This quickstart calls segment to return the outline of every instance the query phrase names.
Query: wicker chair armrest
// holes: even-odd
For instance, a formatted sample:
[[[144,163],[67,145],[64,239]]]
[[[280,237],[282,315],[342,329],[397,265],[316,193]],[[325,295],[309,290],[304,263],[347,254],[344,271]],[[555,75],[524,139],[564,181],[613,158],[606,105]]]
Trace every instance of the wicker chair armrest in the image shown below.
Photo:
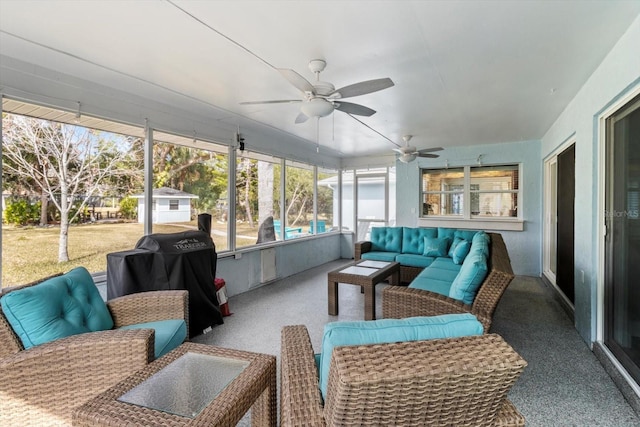
[[[361,255],[364,253],[371,251],[372,242],[368,241],[359,241],[361,242],[356,242],[354,245],[354,258],[356,261],[361,259]]]
[[[488,334],[456,338],[371,345],[335,347],[330,366],[325,414],[327,425],[403,425],[494,425],[503,408],[508,392],[528,363],[497,334]]]
[[[3,407],[0,417],[0,425],[45,425],[60,423],[71,423],[71,410],[147,365],[153,359],[154,343],[153,331],[149,329],[137,330],[113,330],[80,334],[43,344],[8,356],[0,359],[0,398]]]
[[[281,338],[281,362],[280,377],[281,394],[280,399],[281,426],[285,427],[298,426],[325,426],[323,415],[323,407],[321,395],[319,389],[319,379],[314,357],[314,353],[307,329],[302,325],[286,326],[282,329]]]
[[[150,291],[131,294],[115,298],[106,303],[111,313],[116,328],[128,325],[170,319],[183,319],[188,323],[188,291],[184,290],[167,290],[163,291]]]
[[[383,318],[402,318],[420,316],[433,316],[454,313],[464,313],[471,312],[471,306],[467,305],[460,301],[440,294],[421,289],[398,286],[391,286],[383,289]]]

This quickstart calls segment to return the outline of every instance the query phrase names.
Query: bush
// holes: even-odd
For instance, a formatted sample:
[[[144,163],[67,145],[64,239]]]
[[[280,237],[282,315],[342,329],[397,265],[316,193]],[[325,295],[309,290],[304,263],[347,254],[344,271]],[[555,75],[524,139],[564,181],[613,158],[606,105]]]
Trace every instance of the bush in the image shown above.
[[[40,217],[41,201],[34,204],[29,203],[26,199],[20,199],[7,204],[4,212],[6,221],[8,224],[21,225],[26,225],[32,223],[39,223]]]
[[[120,200],[119,205],[119,209],[121,214],[123,218],[128,219],[135,219],[137,215],[138,200],[134,198],[127,196]]]

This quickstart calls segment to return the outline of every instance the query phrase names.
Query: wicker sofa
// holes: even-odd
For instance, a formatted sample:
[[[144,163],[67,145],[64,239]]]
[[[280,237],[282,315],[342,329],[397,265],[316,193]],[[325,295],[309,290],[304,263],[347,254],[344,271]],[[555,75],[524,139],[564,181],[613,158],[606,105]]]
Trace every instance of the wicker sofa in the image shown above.
[[[21,338],[17,335],[0,306],[0,400],[2,407],[0,411],[0,426],[51,425],[71,425],[72,410],[145,366],[154,359],[154,330],[146,328],[140,329],[115,329],[131,325],[173,319],[188,320],[188,292],[183,290],[149,292],[129,295],[108,301],[107,306],[114,323],[114,329],[94,332],[82,333],[58,339],[25,349]],[[1,298],[14,291],[33,287],[42,284],[43,280],[14,288],[1,294]]]
[[[410,282],[409,287],[401,286],[393,286],[383,289],[383,318],[401,318],[419,316],[432,316],[450,313],[473,313],[485,326],[485,334],[489,331],[494,311],[502,295],[514,276],[506,246],[500,233],[486,233],[488,240],[485,275],[481,282],[477,280],[477,288],[472,292],[462,296],[450,293],[451,287],[470,260],[465,258],[461,265],[455,265],[449,257],[436,258],[423,256],[414,253],[422,250],[418,245],[420,237],[429,233],[436,233],[459,236],[472,240],[475,246],[476,231],[464,231],[448,229],[412,229],[403,227],[401,237],[394,237],[402,240],[403,255],[391,252],[374,252],[375,246],[372,242],[356,242],[355,247],[355,259],[365,258],[383,260],[393,260],[401,262],[401,282]],[[414,246],[413,255],[405,255],[406,247]],[[415,265],[402,265],[403,260]],[[413,266],[423,262],[423,267]],[[385,236],[387,242],[393,240]],[[383,234],[389,231],[382,229]],[[374,258],[367,257],[371,254]]]
[[[444,295],[427,290],[402,286],[391,286],[383,289],[383,318],[401,318],[419,316],[432,316],[450,313],[462,313],[466,312],[474,314],[484,326],[485,333],[489,332],[494,312],[497,305],[504,292],[514,277],[507,249],[500,233],[488,233],[491,239],[488,263],[488,273],[482,282],[472,303],[468,304]]]
[[[354,425],[363,426],[396,425],[436,426],[445,425],[468,426],[516,426],[525,424],[524,418],[505,396],[527,364],[499,335],[490,334],[453,338],[369,345],[337,346],[332,353],[327,394],[324,402],[318,386],[319,376],[309,335],[305,325],[285,326],[282,331],[281,352],[280,410],[281,427]]]

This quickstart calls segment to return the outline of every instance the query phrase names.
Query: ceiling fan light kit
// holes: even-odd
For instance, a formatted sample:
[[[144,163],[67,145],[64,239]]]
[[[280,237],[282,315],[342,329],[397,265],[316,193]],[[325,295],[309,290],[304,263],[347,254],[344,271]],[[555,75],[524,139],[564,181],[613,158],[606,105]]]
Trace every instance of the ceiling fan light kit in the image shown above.
[[[397,148],[392,149],[399,153],[398,160],[403,163],[408,163],[414,161],[417,157],[432,158],[437,158],[440,156],[436,154],[431,154],[432,152],[444,150],[442,147],[437,147],[419,150],[418,151],[416,147],[408,145],[409,141],[412,139],[412,135],[404,135],[402,140],[406,143],[404,146]]]
[[[326,61],[321,59],[314,59],[309,62],[308,67],[317,77],[313,84],[292,69],[277,68],[281,75],[302,93],[302,99],[296,100],[249,101],[240,103],[247,105],[298,102],[302,103],[301,111],[294,123],[304,123],[309,118],[314,117],[319,118],[329,116],[335,109],[352,115],[371,116],[377,112],[372,109],[358,104],[341,101],[342,99],[371,93],[394,86],[393,80],[386,78],[364,81],[346,86],[336,90],[332,83],[320,80],[320,73],[326,68]]]
[[[330,102],[322,98],[312,98],[301,106],[301,111],[308,117],[325,117],[332,113],[334,109],[334,105]]]

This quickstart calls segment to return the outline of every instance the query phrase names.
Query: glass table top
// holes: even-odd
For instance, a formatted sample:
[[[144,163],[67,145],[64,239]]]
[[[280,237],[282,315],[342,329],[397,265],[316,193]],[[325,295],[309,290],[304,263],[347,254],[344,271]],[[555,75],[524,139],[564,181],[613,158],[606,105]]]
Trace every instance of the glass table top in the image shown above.
[[[189,418],[194,418],[221,393],[223,389],[241,373],[251,362],[196,353],[188,352],[172,362],[155,374],[117,399],[119,401],[149,408]]]

